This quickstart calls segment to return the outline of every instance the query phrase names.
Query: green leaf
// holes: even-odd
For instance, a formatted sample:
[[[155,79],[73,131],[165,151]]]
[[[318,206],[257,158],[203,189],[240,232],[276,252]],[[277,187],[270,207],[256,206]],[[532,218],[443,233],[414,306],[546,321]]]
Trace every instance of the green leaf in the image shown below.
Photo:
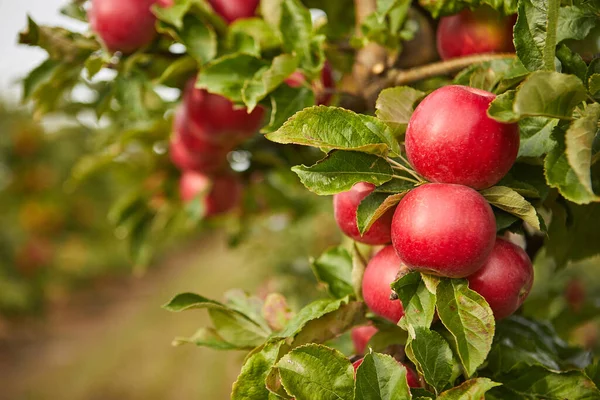
[[[495,186],[480,192],[490,204],[522,219],[537,230],[542,230],[543,228],[542,222],[535,209],[525,198],[512,189],[504,186]]]
[[[373,224],[389,210],[397,205],[401,200],[414,186],[412,183],[398,179],[397,181],[404,183],[404,189],[399,193],[391,194],[374,191],[361,201],[357,210],[357,224],[360,233],[363,234],[370,229]]]
[[[494,387],[502,385],[487,378],[475,378],[464,382],[458,386],[442,393],[438,396],[437,400],[477,400],[485,398],[485,393]]]
[[[349,190],[357,183],[362,182],[368,182],[378,185],[388,181],[392,178],[393,171],[389,163],[384,159],[375,155],[350,151],[333,151],[315,165],[309,167],[302,165],[291,168],[299,177],[302,183],[311,191],[319,195],[329,195],[338,193]]]
[[[600,93],[600,75],[599,73],[595,73],[590,76],[588,80],[589,93],[595,98],[599,98],[598,97]]]
[[[583,7],[576,5],[560,7],[557,28],[557,44],[566,39],[581,40],[585,38],[593,27],[597,24],[598,16],[594,14],[591,8]]]
[[[437,287],[437,306],[438,314],[442,322],[452,335],[455,341],[457,351],[467,376],[472,376],[485,360],[490,350],[494,336],[495,320],[491,309],[483,297],[468,288],[468,284],[465,280],[443,279]]]
[[[579,54],[572,51],[565,45],[563,44],[559,46],[556,55],[561,63],[561,72],[567,74],[571,74],[576,76],[585,83],[586,80],[587,66],[585,62]]]
[[[200,347],[206,347],[218,350],[241,350],[243,349],[227,342],[222,338],[214,328],[210,328],[202,327],[195,334],[188,338],[182,337],[178,337],[174,339],[173,344],[175,346],[179,346],[185,344],[193,344]]]
[[[592,147],[598,128],[598,124],[600,120],[600,104],[595,103],[587,105],[580,118],[572,122],[565,134],[566,157],[572,169],[579,179],[580,184],[589,192],[593,193],[591,174]]]
[[[259,70],[252,80],[247,81],[243,89],[242,95],[244,102],[247,106],[250,113],[261,100],[265,98],[268,94],[274,90],[290,75],[295,71],[298,65],[298,60],[294,55],[284,54],[274,58],[270,67]]]
[[[449,345],[440,334],[423,327],[415,327],[415,337],[408,345],[409,352],[413,355],[415,364],[424,377],[427,383],[434,387],[437,393],[441,392],[450,382],[453,370],[453,359],[451,349]]]
[[[407,381],[407,372],[406,368],[390,356],[377,353],[370,353],[365,356],[362,363],[356,373],[356,383],[354,400],[410,400],[411,396]]]
[[[398,296],[403,306],[405,315],[400,320],[398,325],[409,332],[411,336],[415,335],[414,328],[419,327],[429,328],[433,320],[435,309],[436,298],[435,294],[429,291],[418,272],[410,272],[391,284],[391,288]]]
[[[558,120],[553,118],[539,117],[530,117],[519,120],[520,138],[520,145],[518,157],[539,157],[545,155],[555,147],[556,143],[552,138],[552,130],[556,127]]]
[[[315,105],[315,96],[312,89],[305,87],[293,88],[286,85],[281,85],[270,95],[271,113],[269,124],[260,131],[263,133],[267,133],[275,131],[281,127],[287,120],[299,111],[311,106]]]
[[[177,33],[180,40],[186,47],[187,53],[196,59],[201,64],[206,63],[214,59],[217,53],[217,37],[213,28],[203,20],[193,15],[186,15],[183,19],[183,27]]]
[[[280,349],[284,341],[278,341],[267,344],[262,348],[249,356],[243,366],[240,374],[233,385],[231,396],[231,400],[268,399],[269,393],[265,385],[266,378],[278,359]]]
[[[177,28],[178,29],[182,29],[183,25],[183,19],[190,9],[192,5],[193,0],[175,0],[173,5],[169,7],[162,7],[156,4],[152,6],[152,11],[159,21],[162,21]]]
[[[349,360],[342,354],[336,350],[321,345],[312,344],[299,347],[284,356],[277,364],[280,374],[282,383],[286,391],[298,400],[352,400],[354,384],[353,377],[353,368]]]
[[[265,20],[258,18],[242,18],[244,19],[239,19],[233,22],[229,27],[230,34],[240,33],[252,37],[262,51],[275,49],[281,45],[281,39],[269,24]]]
[[[240,289],[230,289],[223,295],[226,301],[226,305],[230,308],[243,314],[248,317],[254,322],[266,331],[270,331],[270,328],[263,316],[262,310],[264,302],[259,297],[249,295],[244,291]]]
[[[560,0],[523,0],[519,2],[518,18],[514,28],[514,41],[517,54],[524,66],[531,71],[543,70],[554,71],[554,66],[555,48],[557,43],[556,32],[558,21],[558,11],[560,7]]]
[[[374,117],[355,113],[345,109],[333,107],[318,106],[306,109],[297,113],[275,132],[265,135],[269,140],[284,144],[292,143],[317,147],[327,152],[333,149],[353,150],[380,155],[387,155],[390,150],[397,155],[400,151],[398,143],[385,123]]]
[[[207,298],[197,294],[188,292],[179,294],[174,297],[167,303],[162,307],[165,309],[172,312],[179,312],[188,310],[193,309],[199,309],[215,307],[216,308],[227,308],[224,304]]]
[[[569,163],[566,154],[565,140],[567,128],[566,124],[559,124],[553,131],[553,137],[556,141],[557,145],[546,157],[544,161],[545,175],[549,186],[558,188],[561,194],[568,200],[578,204],[587,204],[591,202],[599,201],[600,197],[593,192],[590,192],[588,188],[581,183],[579,178]]]
[[[387,123],[393,130],[396,135],[401,134],[405,132],[412,113],[415,107],[415,103],[424,97],[425,93],[406,86],[390,88],[381,91],[376,103],[376,113],[377,117]]]
[[[245,54],[231,54],[217,59],[209,63],[199,73],[196,85],[197,87],[206,89],[210,92],[222,95],[235,102],[242,102],[242,91],[246,82],[254,78],[255,74],[266,65],[265,62],[253,56]]]
[[[267,322],[268,326],[275,331],[280,331],[285,327],[293,315],[284,296],[278,293],[269,293],[265,299],[261,312],[262,316]]]
[[[513,373],[496,377],[505,387],[521,398],[530,399],[562,400],[566,399],[589,400],[600,398],[600,392],[592,381],[583,373],[579,371],[559,372],[548,371],[542,367],[528,367],[513,371]]]
[[[539,116],[551,118],[570,118],[575,107],[587,98],[586,90],[580,79],[573,75],[568,75],[555,72],[538,71],[533,73],[524,81],[516,92],[511,110],[507,107],[511,95],[506,94],[498,97],[491,103],[488,113],[492,118],[502,122],[515,122],[524,117]]]
[[[355,294],[352,284],[352,258],[348,251],[342,247],[338,246],[329,249],[318,258],[311,263],[313,271],[318,281],[326,285],[329,293],[336,298],[341,298]]]

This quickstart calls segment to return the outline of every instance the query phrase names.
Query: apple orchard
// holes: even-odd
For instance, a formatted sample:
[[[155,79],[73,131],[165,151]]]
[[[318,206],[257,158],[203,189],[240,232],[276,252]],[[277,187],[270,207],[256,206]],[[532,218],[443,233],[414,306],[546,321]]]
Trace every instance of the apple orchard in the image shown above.
[[[232,242],[242,241],[261,217],[282,209],[304,219],[312,213],[301,206],[315,195],[332,197],[334,218],[346,239],[310,261],[321,294],[296,308],[283,293],[250,294],[230,291],[222,302],[189,292],[176,295],[163,307],[172,312],[206,308],[212,324],[174,343],[248,352],[231,392],[231,399],[422,399],[600,399],[600,351],[577,340],[576,327],[596,322],[599,315],[600,227],[600,2],[592,0],[334,0],[73,0],[61,12],[81,22],[81,32],[39,25],[30,18],[19,42],[43,48],[49,57],[24,79],[24,99],[32,104],[38,119],[57,114],[75,119],[84,114],[105,122],[94,133],[94,148],[73,169],[73,179],[80,181],[111,166],[127,164],[155,178],[117,204],[110,216],[116,228],[125,226],[134,264],[148,264],[155,247],[169,236],[185,234],[198,226],[233,225]],[[84,85],[93,95],[90,101],[75,101],[71,93]]]

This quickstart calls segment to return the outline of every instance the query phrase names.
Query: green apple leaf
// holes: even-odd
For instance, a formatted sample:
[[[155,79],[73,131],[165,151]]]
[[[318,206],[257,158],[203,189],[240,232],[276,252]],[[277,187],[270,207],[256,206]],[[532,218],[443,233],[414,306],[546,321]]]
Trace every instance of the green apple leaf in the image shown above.
[[[458,354],[467,376],[472,376],[485,360],[490,350],[494,336],[495,322],[492,311],[483,297],[477,293],[469,289],[466,280],[444,279],[439,284],[437,288],[437,308],[439,317],[454,339]]]
[[[406,86],[390,88],[381,91],[376,103],[376,113],[377,117],[387,123],[393,130],[396,135],[401,134],[405,132],[409,121],[415,107],[416,102],[422,99],[425,95],[425,93]]]
[[[581,118],[573,121],[567,130],[565,136],[566,156],[570,166],[579,179],[580,184],[589,192],[593,193],[591,174],[592,148],[600,120],[600,104],[594,103],[587,106],[583,112]]]
[[[559,43],[566,39],[581,40],[585,38],[594,26],[596,26],[598,17],[593,11],[592,7],[582,7],[578,5],[572,5],[559,8],[559,11],[557,27],[557,43]]]
[[[543,230],[543,223],[532,204],[530,203],[522,196],[514,190],[510,188],[502,186],[495,186],[480,192],[490,204],[522,219],[537,230]]]
[[[352,258],[349,252],[340,246],[329,249],[311,263],[313,271],[318,281],[326,285],[329,293],[336,298],[342,298],[346,296],[350,296],[354,294],[354,290],[352,284]]]
[[[284,54],[274,58],[270,67],[259,70],[252,80],[247,81],[244,86],[242,94],[243,100],[247,106],[250,113],[261,100],[283,83],[285,79],[295,71],[298,65],[298,60],[294,55]]]
[[[514,42],[517,55],[525,67],[531,71],[545,70],[554,72],[555,66],[554,67],[555,50],[557,42],[557,28],[560,4],[560,0],[523,0],[519,2],[518,18],[514,28]]]
[[[403,192],[390,195],[386,193],[375,192],[375,191],[362,200],[357,210],[357,225],[360,233],[363,234],[370,229],[372,225],[388,211],[397,205],[413,186],[408,182],[406,182],[409,187]]]
[[[520,144],[518,157],[539,157],[545,155],[555,147],[556,143],[552,137],[552,131],[559,121],[553,118],[539,117],[529,117],[519,120],[520,136]]]
[[[400,320],[398,325],[409,332],[410,335],[414,337],[415,333],[414,328],[419,327],[429,328],[433,320],[435,310],[436,298],[435,294],[430,291],[422,280],[420,273],[416,272],[410,272],[397,280],[391,284],[391,288],[397,295],[403,306],[405,315]]]
[[[247,358],[236,381],[233,384],[231,396],[231,400],[265,399],[269,397],[269,392],[265,385],[265,382],[269,373],[277,361],[279,356],[279,352],[285,341],[282,340],[268,343],[261,348],[256,350],[252,353]]]
[[[407,352],[411,357],[415,364],[427,383],[433,387],[437,393],[441,392],[450,382],[453,371],[453,357],[451,348],[444,338],[438,332],[422,327],[415,327],[415,337],[407,346]]]
[[[315,165],[309,167],[302,165],[291,168],[299,177],[302,183],[311,191],[319,195],[329,195],[339,193],[351,189],[354,184],[361,182],[367,182],[379,185],[392,179],[393,171],[389,163],[384,159],[375,155],[351,151],[333,151]]]
[[[501,385],[500,383],[494,382],[487,378],[475,378],[464,382],[460,385],[442,393],[437,398],[437,400],[469,400],[484,399],[486,392],[493,388]]]
[[[280,85],[277,89],[272,92],[269,97],[271,105],[271,113],[269,123],[267,126],[261,129],[261,133],[269,133],[277,130],[291,117],[299,111],[311,106],[315,105],[315,96],[312,89],[305,87],[293,88],[286,85]]]
[[[407,371],[405,367],[393,358],[391,356],[377,353],[370,353],[365,356],[356,373],[355,400],[410,400],[411,396],[407,381]]]

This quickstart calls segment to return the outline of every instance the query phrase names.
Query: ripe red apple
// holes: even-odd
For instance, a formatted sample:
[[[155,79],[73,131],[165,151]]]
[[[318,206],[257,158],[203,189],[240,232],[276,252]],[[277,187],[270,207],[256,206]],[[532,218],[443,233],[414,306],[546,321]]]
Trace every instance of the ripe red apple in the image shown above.
[[[227,153],[233,149],[238,144],[238,140],[217,140],[207,135],[198,135],[193,131],[185,107],[180,106],[176,108],[173,124],[173,131],[181,141],[188,152],[192,153],[198,157],[210,158],[216,155],[221,159],[226,157]]]
[[[490,306],[496,319],[504,318],[514,313],[522,304],[528,295],[533,283],[533,268],[529,257],[522,248],[501,238],[497,238],[492,253],[481,269],[467,278],[469,282],[469,287],[484,297]]]
[[[408,386],[412,388],[417,388],[422,387],[421,383],[420,383],[418,375],[412,367],[407,364],[402,362],[397,362],[402,365],[406,368],[407,373],[406,375]],[[357,369],[362,363],[364,359],[362,358],[353,363],[354,373],[356,374]]]
[[[335,83],[331,66],[327,61],[325,63],[321,73],[320,81],[313,82],[312,86],[315,93],[315,101],[317,105],[329,105],[333,96],[332,90],[335,88]],[[293,88],[298,88],[305,84],[306,78],[301,71],[295,71],[284,81],[287,85]]]
[[[466,9],[455,15],[441,18],[437,30],[437,48],[442,59],[446,60],[451,58],[475,54],[497,52],[514,52],[513,37],[513,27],[516,20],[515,16],[504,16],[489,7],[485,6],[473,11]]]
[[[227,212],[237,207],[241,200],[243,187],[241,182],[237,175],[229,174],[223,174],[210,177],[204,174],[192,171],[184,171],[180,180],[180,196],[184,202],[189,202],[206,191],[203,201],[205,209],[205,217],[209,217]]]
[[[224,154],[220,151],[212,153],[210,151],[202,152],[196,152],[190,151],[182,141],[179,134],[176,130],[171,137],[169,151],[171,160],[175,166],[182,170],[191,170],[206,173],[212,173],[223,169],[227,165],[226,153]]]
[[[576,312],[580,312],[585,303],[586,299],[586,289],[584,283],[581,279],[577,278],[572,278],[567,284],[564,291],[564,295],[568,305],[570,309]]]
[[[113,52],[118,51],[125,53],[131,53],[150,43],[154,38],[156,34],[155,24],[157,19],[151,11],[152,5],[156,3],[162,7],[168,7],[172,5],[172,0],[92,0],[88,15],[92,30],[98,35],[108,50]]]
[[[264,108],[259,106],[250,113],[244,108],[235,108],[233,103],[228,99],[222,96],[210,93],[205,90],[195,88],[195,79],[189,80],[184,91],[183,101],[188,118],[188,128],[191,135],[210,141],[224,143],[238,143],[249,137],[253,136],[259,129],[264,116]]]
[[[397,324],[404,314],[402,303],[398,300],[390,300],[390,295],[392,291],[390,286],[398,277],[400,270],[407,270],[407,268],[397,254],[393,247],[389,245],[380,250],[369,262],[363,276],[362,287],[362,293],[364,300],[367,305],[374,313],[391,321]]]
[[[217,13],[223,17],[229,24],[236,20],[239,19],[249,18],[254,16],[260,0],[209,0],[209,2],[215,11]]]
[[[518,125],[501,123],[488,117],[487,110],[495,95],[486,91],[458,85],[451,85],[437,89],[429,95],[418,105],[409,121],[405,141],[408,159],[415,170],[430,181],[434,182],[462,184],[478,189],[483,189],[494,185],[510,170],[517,156],[520,141]]]
[[[356,241],[372,245],[385,244],[391,242],[390,230],[393,213],[393,209],[388,211],[381,217],[361,236],[357,224],[357,210],[360,203],[367,196],[375,189],[375,185],[368,183],[362,182],[356,184],[348,191],[333,195],[334,216],[339,227],[344,234]]]
[[[371,338],[378,332],[377,328],[371,325],[366,325],[353,328],[351,331],[351,338],[355,348],[356,354],[364,354],[368,343]]]
[[[484,263],[494,247],[496,228],[495,218],[492,209],[483,196],[476,191],[466,186],[450,184],[438,184],[434,183],[420,186],[410,191],[400,202],[395,212],[392,223],[392,237],[393,245],[399,256],[411,269],[445,277],[458,278],[469,276],[478,270]]]

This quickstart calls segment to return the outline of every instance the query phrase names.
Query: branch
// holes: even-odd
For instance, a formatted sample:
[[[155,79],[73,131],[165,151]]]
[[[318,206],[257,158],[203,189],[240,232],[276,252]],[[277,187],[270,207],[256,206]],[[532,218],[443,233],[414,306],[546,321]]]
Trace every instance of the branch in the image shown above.
[[[385,78],[369,86],[366,90],[366,97],[370,99],[375,96],[382,90],[388,87],[399,86],[436,76],[453,74],[471,65],[499,59],[514,58],[517,56],[513,53],[489,53],[487,54],[480,54],[456,58],[450,60],[438,62],[405,70],[390,70]]]

